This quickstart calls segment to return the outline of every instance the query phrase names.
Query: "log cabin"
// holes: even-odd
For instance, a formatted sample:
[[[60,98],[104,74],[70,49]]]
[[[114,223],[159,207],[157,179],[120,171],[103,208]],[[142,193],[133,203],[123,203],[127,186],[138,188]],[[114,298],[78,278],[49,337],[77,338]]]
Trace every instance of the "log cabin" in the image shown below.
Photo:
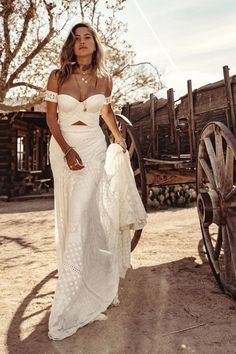
[[[52,174],[49,162],[49,149],[50,133],[47,126],[45,108],[42,104],[34,107],[29,111],[10,112],[6,113],[0,112],[0,196],[9,201],[18,196],[30,194],[39,194],[43,192],[48,192],[52,185]]]

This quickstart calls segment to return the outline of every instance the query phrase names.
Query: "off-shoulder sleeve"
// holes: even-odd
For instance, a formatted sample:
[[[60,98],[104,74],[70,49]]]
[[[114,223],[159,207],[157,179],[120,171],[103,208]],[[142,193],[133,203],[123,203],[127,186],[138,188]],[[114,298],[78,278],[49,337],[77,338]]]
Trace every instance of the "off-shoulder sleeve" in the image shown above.
[[[107,96],[109,97],[105,97],[104,104],[106,104],[106,105],[111,103],[112,101],[112,96]]]
[[[45,96],[45,101],[49,101],[52,102],[57,103],[58,99],[58,94],[55,92],[48,90],[47,89]]]

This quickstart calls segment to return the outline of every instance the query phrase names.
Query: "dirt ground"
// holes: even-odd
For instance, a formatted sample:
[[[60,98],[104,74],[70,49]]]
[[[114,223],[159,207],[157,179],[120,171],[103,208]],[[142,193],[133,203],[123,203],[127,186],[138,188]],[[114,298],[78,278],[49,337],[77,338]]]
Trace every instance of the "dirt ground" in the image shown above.
[[[196,208],[174,209],[149,213],[148,224],[143,233],[142,238],[132,255],[133,269],[129,270],[126,279],[120,282],[120,306],[107,309],[108,321],[95,322],[82,328],[74,335],[62,341],[50,341],[47,336],[47,323],[57,277],[53,233],[53,203],[51,199],[20,202],[0,202],[1,275],[0,330],[1,341],[0,354],[131,354],[220,353],[236,353],[236,303],[220,291],[217,287],[205,257],[198,222]]]

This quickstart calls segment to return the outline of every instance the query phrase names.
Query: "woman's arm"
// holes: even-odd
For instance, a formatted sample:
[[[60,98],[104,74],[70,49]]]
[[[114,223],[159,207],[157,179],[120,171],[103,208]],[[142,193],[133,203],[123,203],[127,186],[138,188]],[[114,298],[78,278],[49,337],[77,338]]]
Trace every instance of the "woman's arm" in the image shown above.
[[[101,111],[101,115],[106,124],[112,133],[114,137],[116,142],[120,144],[120,142],[123,148],[126,148],[123,137],[121,133],[118,128],[116,120],[115,115],[111,106],[111,104],[104,104]],[[111,95],[112,89],[112,82],[111,78],[109,78],[107,88],[105,92],[105,96],[108,97],[112,96]]]
[[[57,121],[57,102],[53,102],[46,99],[47,105],[47,112],[46,116],[47,124],[51,133],[61,148],[65,156],[68,165],[70,169],[74,170],[78,170],[84,168],[82,161],[79,155],[66,141],[63,136],[61,132],[60,127]],[[56,96],[58,93],[58,80],[55,71],[53,71],[50,76],[48,81],[47,90],[53,92]]]
[[[62,135],[59,125],[57,121],[57,102],[47,101],[46,102],[47,112],[46,116],[47,124],[51,133],[61,148],[64,154],[65,154],[69,147],[69,146]],[[50,91],[54,92],[56,95],[58,92],[58,82],[55,71],[53,71],[50,75],[48,81],[47,90]]]

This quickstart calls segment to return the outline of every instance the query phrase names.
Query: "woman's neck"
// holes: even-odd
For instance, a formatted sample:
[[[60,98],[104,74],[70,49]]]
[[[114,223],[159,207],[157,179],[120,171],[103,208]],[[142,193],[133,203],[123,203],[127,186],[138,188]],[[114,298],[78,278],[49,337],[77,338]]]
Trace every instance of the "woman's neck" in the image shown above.
[[[91,68],[92,66],[92,62],[91,58],[85,57],[84,58],[80,58],[78,59],[77,57],[77,61],[76,66],[80,69],[78,70],[85,71]]]
[[[87,64],[78,64],[77,62],[77,68],[81,71],[86,71],[90,69],[91,67],[92,69],[92,64],[91,63]]]

